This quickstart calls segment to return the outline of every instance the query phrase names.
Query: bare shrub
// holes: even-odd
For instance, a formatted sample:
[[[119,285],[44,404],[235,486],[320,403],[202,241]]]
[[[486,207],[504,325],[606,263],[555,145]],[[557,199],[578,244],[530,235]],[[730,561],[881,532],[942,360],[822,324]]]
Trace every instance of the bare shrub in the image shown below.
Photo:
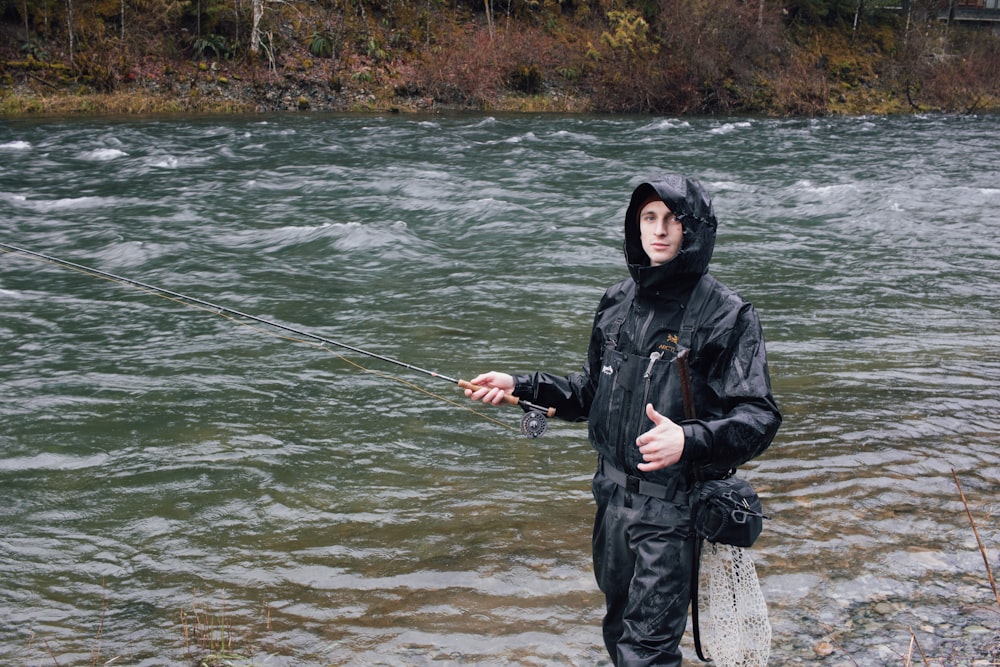
[[[418,88],[425,94],[444,104],[474,105],[480,107],[489,107],[495,100],[504,81],[496,61],[496,46],[488,31],[472,24],[466,24],[450,31],[441,30],[437,36],[437,42],[423,54],[415,68],[415,77]]]
[[[694,113],[754,109],[767,103],[772,93],[768,87],[761,85],[763,73],[781,46],[780,22],[775,10],[762,4],[730,0],[711,2],[707,0],[659,0],[649,24],[623,12],[608,12],[609,30],[602,39],[596,84],[608,111],[621,111]]]
[[[781,45],[780,22],[776,7],[742,0],[660,0],[659,20],[656,25],[658,34],[679,68],[685,71],[690,84],[702,92],[698,111],[726,111],[742,108],[760,75]]]
[[[595,105],[602,111],[626,112],[688,111],[698,99],[696,89],[670,49],[664,49],[644,18],[632,9],[608,12],[609,29],[601,35],[600,46],[591,53],[596,62],[593,80]]]
[[[475,24],[465,24],[447,29],[438,28],[434,45],[424,53],[414,70],[415,83],[421,92],[442,103],[489,107],[507,90],[530,95],[539,95],[558,73],[579,68],[583,58],[580,48],[575,48],[537,26],[525,25],[497,30],[491,35],[487,27]]]
[[[775,110],[785,115],[798,116],[809,116],[822,115],[827,107],[831,88],[825,72],[814,60],[800,53],[789,57],[783,68],[776,70],[770,84],[773,87]]]
[[[1000,70],[1000,42],[986,31],[907,21],[900,29],[896,39],[897,48],[887,60],[884,69],[886,82],[903,95],[912,109],[972,113],[985,105],[994,106],[1000,96],[1000,82],[995,73]]]
[[[499,32],[496,41],[498,66],[505,75],[507,84],[510,89],[518,92],[536,95],[553,86],[559,81],[582,76],[586,69],[584,48],[579,45],[584,42],[571,33],[550,34],[539,26],[522,26]]]
[[[929,104],[942,110],[953,112],[972,113],[989,104],[994,104],[1000,94],[1000,82],[996,75],[1000,68],[1000,43],[988,34],[973,30],[957,30],[953,28],[949,49],[946,53],[937,52],[925,57],[929,64],[922,92]]]
[[[664,112],[689,113],[700,105],[700,93],[686,73],[668,60],[659,56],[652,56],[647,58],[632,57],[623,68],[618,62],[605,62],[599,65],[595,77],[593,96],[595,106],[600,110],[614,112]]]

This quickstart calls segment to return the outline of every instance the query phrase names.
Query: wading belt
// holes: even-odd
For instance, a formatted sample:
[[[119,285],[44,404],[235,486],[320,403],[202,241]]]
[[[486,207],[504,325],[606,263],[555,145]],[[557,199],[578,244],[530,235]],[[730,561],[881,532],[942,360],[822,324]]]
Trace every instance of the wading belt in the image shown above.
[[[620,470],[608,462],[602,455],[599,459],[599,470],[614,482],[629,492],[635,493],[664,500],[669,500],[680,503],[684,498],[687,492],[686,488],[679,488],[676,478],[671,484],[662,484],[654,483],[626,473]]]

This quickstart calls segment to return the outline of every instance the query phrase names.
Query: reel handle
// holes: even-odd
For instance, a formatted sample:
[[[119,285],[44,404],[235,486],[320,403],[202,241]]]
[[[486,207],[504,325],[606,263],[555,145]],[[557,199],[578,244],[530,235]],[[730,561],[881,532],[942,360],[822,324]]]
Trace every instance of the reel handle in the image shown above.
[[[548,417],[553,417],[555,414],[555,408],[550,407],[546,409],[539,406],[532,405],[525,402],[525,405],[544,414]],[[506,392],[503,398],[503,402],[512,405],[518,405],[522,403],[521,399]],[[457,385],[462,388],[474,391],[483,388],[465,380],[458,380]]]

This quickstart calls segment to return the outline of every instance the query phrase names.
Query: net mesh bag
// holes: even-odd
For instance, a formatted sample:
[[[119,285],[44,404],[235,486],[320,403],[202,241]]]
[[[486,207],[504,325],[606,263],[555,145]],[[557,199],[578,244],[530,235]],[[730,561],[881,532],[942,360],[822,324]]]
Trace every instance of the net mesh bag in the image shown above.
[[[710,658],[719,667],[766,667],[770,651],[771,631],[766,604],[759,583],[754,565],[749,555],[743,548],[705,542],[702,552],[699,569],[698,619],[702,646],[706,658]]]

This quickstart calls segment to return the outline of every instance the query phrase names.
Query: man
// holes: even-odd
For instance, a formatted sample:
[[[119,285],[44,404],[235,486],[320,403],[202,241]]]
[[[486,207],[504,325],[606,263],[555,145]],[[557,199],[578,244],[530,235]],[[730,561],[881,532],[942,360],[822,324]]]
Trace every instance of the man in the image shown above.
[[[470,398],[498,405],[508,393],[536,404],[554,407],[558,416],[571,421],[589,420],[589,438],[599,457],[592,488],[597,507],[593,538],[593,559],[596,579],[607,600],[602,634],[616,667],[681,666],[680,642],[685,628],[690,592],[694,537],[690,517],[690,489],[696,480],[727,477],[738,466],[765,451],[782,421],[771,391],[762,330],[754,307],[708,274],[717,225],[710,196],[697,181],[670,174],[640,185],[633,192],[625,217],[624,252],[630,276],[607,289],[598,307],[583,372],[562,376],[539,372],[516,376],[492,371],[471,380],[479,389],[465,391]],[[677,367],[677,353],[686,348],[696,419],[685,419],[683,393]]]

